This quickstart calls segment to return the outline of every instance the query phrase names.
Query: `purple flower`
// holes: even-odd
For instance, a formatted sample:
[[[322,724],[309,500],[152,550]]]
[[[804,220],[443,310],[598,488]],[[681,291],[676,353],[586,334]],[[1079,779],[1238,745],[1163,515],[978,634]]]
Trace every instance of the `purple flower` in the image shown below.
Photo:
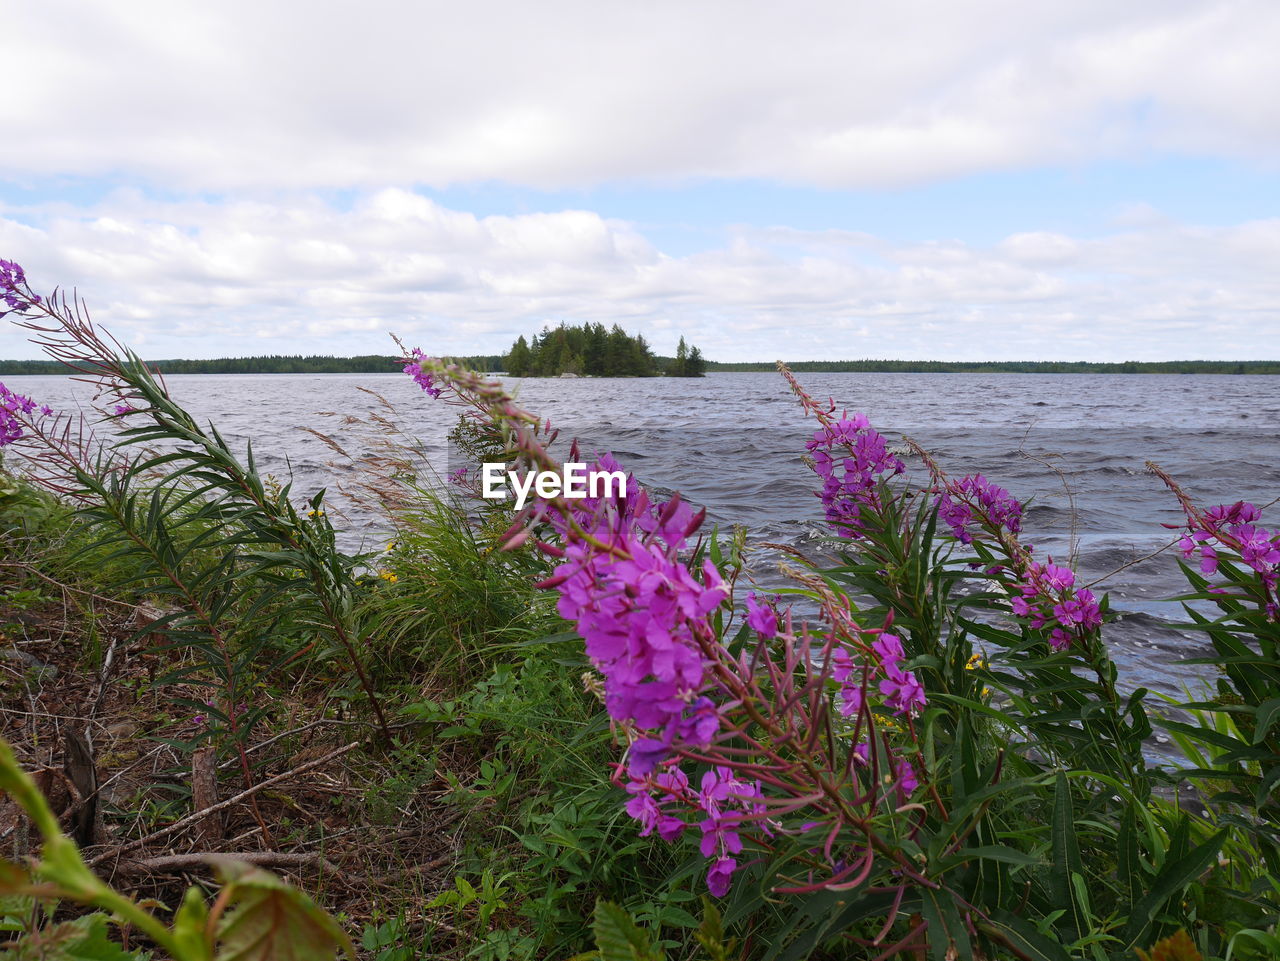
[[[905,652],[900,638],[893,634],[883,633],[872,643],[872,647],[880,661],[881,665],[887,672],[891,666],[895,666],[905,658]]]
[[[919,785],[919,783],[912,764],[906,760],[901,760],[896,767],[896,774],[898,786],[904,794],[909,795],[913,793]]]
[[[1280,536],[1258,526],[1261,511],[1251,503],[1241,501],[1230,505],[1220,505],[1207,509],[1202,516],[1189,515],[1189,527],[1178,543],[1185,560],[1198,550],[1200,555],[1200,570],[1210,576],[1218,571],[1219,551],[1224,547],[1237,553],[1243,563],[1257,573],[1268,588],[1273,590],[1280,578]]]
[[[776,637],[778,632],[778,622],[776,613],[771,606],[760,604],[756,598],[756,594],[753,592],[748,595],[747,602],[748,614],[747,621],[749,625],[762,638],[767,640]]]
[[[32,307],[41,303],[41,297],[32,293],[27,284],[23,268],[15,262],[0,259],[0,299],[4,300],[7,310],[0,310],[0,318],[11,312],[23,313]]]
[[[436,387],[431,372],[423,369],[422,364],[424,360],[428,360],[420,349],[416,348],[411,351],[409,361],[403,368],[404,373],[408,374],[418,385],[423,390],[430,396],[434,398],[439,398],[443,392],[442,388]]]
[[[709,745],[720,729],[721,720],[717,705],[710,698],[703,696],[694,700],[677,726],[678,738],[685,743],[704,748]]]
[[[842,716],[849,717],[861,711],[864,703],[864,696],[863,689],[860,683],[848,683],[841,687],[841,698],[840,711]]]
[[[1051,559],[1043,565],[1033,561],[1028,564],[1022,575],[1021,596],[1011,598],[1011,609],[1015,615],[1029,619],[1033,629],[1050,628],[1050,645],[1056,650],[1066,650],[1078,639],[1082,639],[1098,630],[1102,623],[1101,609],[1092,592],[1085,587],[1074,591],[1075,575],[1071,569],[1052,564]]]
[[[25,432],[24,416],[35,415],[38,409],[41,415],[52,415],[52,410],[46,406],[38,408],[35,402],[29,397],[13,393],[0,382],[0,447],[10,444],[24,436]]]
[[[863,508],[876,506],[876,485],[883,474],[901,474],[905,469],[903,463],[889,452],[884,437],[872,429],[864,415],[857,414],[817,430],[805,447],[812,453],[815,470],[824,482],[819,494],[828,522],[835,527],[840,536],[851,538],[858,536]]]
[[[716,897],[724,897],[728,892],[731,885],[732,876],[737,868],[737,861],[731,857],[721,857],[716,860],[709,869],[706,880],[709,892]]]
[[[913,673],[900,671],[895,666],[889,673],[889,677],[879,683],[879,690],[886,699],[886,704],[899,714],[908,714],[914,709],[921,709],[928,703],[923,687]]]
[[[670,767],[654,775],[640,778],[633,777],[624,789],[633,796],[625,806],[627,813],[640,822],[642,827],[641,836],[647,836],[656,831],[663,840],[670,842],[678,838],[686,826],[683,820],[666,813],[665,806],[673,802],[679,803],[689,800],[687,776],[677,767]],[[653,791],[661,792],[661,797],[655,798]]]
[[[1242,560],[1257,572],[1280,563],[1280,547],[1275,542],[1268,531],[1256,527],[1252,524],[1240,524],[1233,529],[1232,533],[1241,543],[1240,552]]]
[[[1201,556],[1200,568],[1202,573],[1211,575],[1217,572],[1218,564],[1218,556],[1216,550],[1207,544],[1202,546],[1200,550]]]
[[[976,523],[985,524],[988,528],[1003,529],[1014,534],[1021,532],[1022,505],[1006,490],[992,483],[981,475],[971,475],[947,484],[946,488],[938,497],[939,518],[951,529],[951,534],[963,543],[973,543],[973,534],[970,529]]]

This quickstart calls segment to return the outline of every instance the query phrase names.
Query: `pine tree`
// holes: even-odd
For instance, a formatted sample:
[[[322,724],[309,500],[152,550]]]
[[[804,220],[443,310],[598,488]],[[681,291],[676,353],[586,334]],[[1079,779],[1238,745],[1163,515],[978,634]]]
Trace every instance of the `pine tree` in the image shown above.
[[[524,376],[528,373],[532,363],[533,357],[525,338],[522,334],[515,343],[507,356],[505,365],[507,372],[514,376]]]
[[[695,346],[690,351],[687,363],[685,369],[685,376],[694,377],[701,377],[705,376],[706,363],[699,348]]]
[[[687,370],[689,354],[685,339],[681,335],[678,345],[675,360],[671,368],[670,372],[672,376],[683,377],[689,375]]]

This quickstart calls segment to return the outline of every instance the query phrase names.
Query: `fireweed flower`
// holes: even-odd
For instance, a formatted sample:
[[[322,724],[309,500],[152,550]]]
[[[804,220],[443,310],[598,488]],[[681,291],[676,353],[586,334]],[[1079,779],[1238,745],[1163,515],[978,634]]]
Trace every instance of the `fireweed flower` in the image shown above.
[[[25,435],[24,417],[52,415],[53,411],[48,406],[39,406],[29,397],[12,392],[0,382],[0,447],[7,446]]]
[[[1033,629],[1050,628],[1050,644],[1056,650],[1066,650],[1079,640],[1083,640],[1096,632],[1102,625],[1101,608],[1092,592],[1086,588],[1074,589],[1075,575],[1070,569],[1053,564],[1051,557],[1045,564],[1027,561],[1019,587],[1022,595],[1012,599],[1011,606],[1015,614],[1029,620]]]
[[[863,507],[876,507],[876,486],[881,476],[901,474],[905,469],[904,464],[888,451],[885,439],[871,427],[865,415],[859,413],[835,422],[826,423],[805,446],[812,456],[815,470],[822,479],[824,485],[819,493],[827,520],[842,537],[857,538],[860,527]]]
[[[778,633],[778,625],[777,614],[771,606],[759,603],[754,592],[748,594],[747,603],[748,612],[747,623],[761,638],[767,640],[776,637]]]
[[[976,536],[983,533],[999,542],[1008,554],[1012,568],[1019,574],[1018,594],[1011,599],[1010,606],[1015,616],[1028,620],[1033,630],[1049,630],[1050,645],[1056,650],[1065,650],[1095,633],[1103,623],[1101,609],[1092,592],[1086,588],[1075,589],[1075,574],[1070,568],[1054,564],[1051,557],[1043,564],[1032,559],[1032,545],[1018,543],[1024,509],[1016,498],[981,475],[972,475],[956,480],[941,478],[937,505],[939,518],[948,525],[952,537],[964,544],[972,544]],[[897,697],[908,697],[913,693],[894,688]],[[994,565],[987,573],[998,573],[1004,565]]]
[[[0,319],[11,312],[22,313],[42,302],[41,297],[32,293],[27,283],[23,268],[15,262],[0,259],[0,296],[8,310],[0,310]]]
[[[1188,510],[1188,526],[1179,543],[1184,559],[1190,559],[1193,554],[1199,552],[1201,573],[1211,575],[1217,572],[1220,550],[1236,552],[1243,564],[1257,573],[1265,586],[1274,592],[1280,579],[1280,533],[1274,533],[1258,525],[1262,513],[1253,503],[1242,502],[1212,507],[1197,515]]]
[[[974,538],[973,528],[983,524],[1015,534],[1021,533],[1022,504],[1006,490],[992,483],[981,475],[972,475],[953,482],[949,481],[937,499],[939,518],[948,525],[954,537],[963,543],[970,544]]]
[[[433,398],[439,398],[444,391],[435,384],[432,374],[428,371],[423,369],[422,362],[427,359],[420,349],[415,348],[410,354],[409,361],[403,368],[404,373],[408,374],[423,391]]]

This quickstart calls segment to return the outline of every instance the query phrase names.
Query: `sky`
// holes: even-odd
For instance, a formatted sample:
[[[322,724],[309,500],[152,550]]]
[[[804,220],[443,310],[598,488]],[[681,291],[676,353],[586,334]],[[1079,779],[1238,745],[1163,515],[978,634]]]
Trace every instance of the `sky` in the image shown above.
[[[516,337],[562,321],[618,323],[669,355],[682,335],[715,361],[832,359],[1061,360],[1276,359],[1280,350],[1280,5],[1271,0],[1047,0],[1042,3],[933,0],[489,2],[164,0],[9,0],[0,76],[0,257],[22,263],[34,288],[76,287],[99,322],[147,358],[394,352],[391,333],[434,354],[503,353]],[[15,328],[0,325],[0,359],[40,356]]]

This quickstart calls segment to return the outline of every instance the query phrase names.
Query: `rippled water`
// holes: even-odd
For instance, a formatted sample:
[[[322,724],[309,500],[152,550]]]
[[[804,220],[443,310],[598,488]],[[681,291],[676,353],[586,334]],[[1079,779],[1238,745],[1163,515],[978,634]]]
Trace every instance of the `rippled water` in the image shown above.
[[[1162,465],[1204,504],[1247,499],[1263,504],[1280,496],[1280,377],[1159,375],[807,374],[800,378],[813,395],[866,414],[889,437],[906,433],[934,453],[944,468],[956,474],[980,471],[1030,504],[1024,530],[1039,552],[1066,556],[1074,530],[1083,577],[1091,581],[1169,543],[1174,532],[1159,526],[1182,518],[1175,501],[1143,467],[1148,459]],[[532,380],[517,382],[521,402],[597,451],[611,450],[642,482],[659,489],[676,490],[708,508],[712,523],[749,525],[754,540],[782,542],[816,554],[823,533],[813,476],[799,458],[811,430],[781,378],[768,374],[713,374],[702,380],[630,379]],[[365,415],[374,399],[359,388],[375,389],[398,409],[401,426],[424,439],[445,471],[444,436],[456,412],[423,396],[403,375],[188,375],[169,378],[172,395],[236,440],[251,437],[264,469],[293,479],[302,495],[343,477],[332,451],[300,427],[334,430],[342,414]],[[1183,588],[1172,550],[1153,560],[1126,568],[1107,580],[1115,607],[1127,615],[1107,632],[1126,681],[1171,693],[1202,675],[1178,660],[1206,652],[1198,642],[1159,626],[1151,615],[1178,616],[1177,605],[1158,602]],[[10,377],[8,386],[58,408],[84,389],[61,377]],[[768,551],[758,554],[762,581],[776,580]],[[1275,524],[1280,504],[1263,515]]]

